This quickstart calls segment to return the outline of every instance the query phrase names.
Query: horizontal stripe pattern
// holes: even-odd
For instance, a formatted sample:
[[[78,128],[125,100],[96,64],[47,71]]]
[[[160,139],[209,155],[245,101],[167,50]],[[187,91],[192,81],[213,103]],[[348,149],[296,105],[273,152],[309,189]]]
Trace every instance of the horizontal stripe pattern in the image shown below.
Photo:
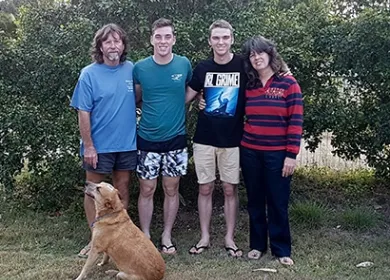
[[[274,75],[263,88],[247,89],[246,94],[247,101],[246,104],[246,114],[247,120],[245,124],[243,138],[241,144],[246,147],[258,150],[287,150],[288,154],[296,156],[299,152],[302,133],[303,117],[303,102],[301,90],[294,77],[290,76],[279,77]]]

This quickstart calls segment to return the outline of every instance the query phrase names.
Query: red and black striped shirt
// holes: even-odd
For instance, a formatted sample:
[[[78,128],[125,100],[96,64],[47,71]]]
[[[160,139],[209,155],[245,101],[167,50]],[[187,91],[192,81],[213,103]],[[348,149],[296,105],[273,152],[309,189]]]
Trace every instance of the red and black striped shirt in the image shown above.
[[[302,133],[303,115],[303,103],[301,89],[294,77],[290,75],[286,76],[278,76],[274,75],[269,79],[264,87],[246,90],[246,104],[245,109],[247,120],[244,127],[244,133],[241,145],[248,148],[259,150],[270,151],[287,150],[287,157],[295,158],[299,152]]]

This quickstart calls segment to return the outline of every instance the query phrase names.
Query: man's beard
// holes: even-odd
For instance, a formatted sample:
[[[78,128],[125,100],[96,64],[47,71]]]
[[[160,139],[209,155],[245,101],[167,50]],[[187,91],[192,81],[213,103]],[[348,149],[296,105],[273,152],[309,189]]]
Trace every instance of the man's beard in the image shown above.
[[[109,53],[107,54],[107,58],[111,61],[116,61],[120,59],[119,54],[120,53],[115,52],[113,53]]]

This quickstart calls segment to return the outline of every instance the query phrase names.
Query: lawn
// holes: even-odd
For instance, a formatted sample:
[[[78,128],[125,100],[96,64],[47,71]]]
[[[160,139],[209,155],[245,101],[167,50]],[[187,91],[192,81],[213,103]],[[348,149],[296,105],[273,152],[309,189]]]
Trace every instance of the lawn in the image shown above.
[[[194,203],[187,198],[195,196],[188,190],[183,192],[185,205],[181,204],[173,235],[178,246],[178,253],[174,256],[164,256],[167,264],[166,280],[198,279],[294,279],[298,280],[319,279],[335,279],[372,280],[390,279],[390,241],[389,192],[386,187],[380,194],[378,190],[360,198],[344,197],[345,193],[356,193],[354,186],[363,186],[360,179],[344,185],[352,190],[340,192],[336,190],[335,180],[341,176],[330,177],[322,172],[314,179],[302,171],[301,175],[297,174],[291,202],[290,214],[293,239],[293,257],[295,264],[292,268],[282,266],[268,254],[259,261],[250,261],[245,257],[238,259],[228,257],[223,247],[224,223],[221,190],[217,189],[212,224],[212,247],[200,256],[188,255],[188,250],[199,238],[198,216]],[[81,194],[69,211],[49,213],[24,210],[9,203],[0,203],[0,280],[24,279],[55,280],[76,278],[81,270],[85,260],[77,257],[77,253],[88,241],[88,229],[83,215]],[[248,249],[248,217],[244,206],[246,202],[244,189],[240,186],[240,197],[241,207],[239,213],[236,237],[236,242],[246,253]],[[152,238],[156,245],[162,230],[161,202],[157,202],[153,224]],[[112,263],[103,268],[96,267],[87,279],[109,279],[103,272],[114,265]],[[131,199],[130,215],[137,225],[136,199]],[[367,261],[374,263],[371,267],[359,268],[355,265]],[[278,272],[261,272],[258,268],[273,268]],[[327,177],[329,184],[321,183],[319,179]],[[312,177],[315,171],[310,170]],[[317,187],[312,182],[317,182]]]
[[[301,279],[365,279],[389,279],[390,272],[389,259],[390,243],[389,234],[380,213],[366,216],[367,212],[357,212],[360,218],[347,219],[337,212],[312,203],[297,203],[292,209],[293,255],[296,265],[291,268],[282,267],[268,254],[259,261],[250,261],[245,258],[239,259],[229,258],[223,248],[223,216],[220,207],[214,210],[212,245],[210,250],[199,256],[188,255],[187,251],[198,238],[197,212],[186,209],[180,212],[174,234],[178,245],[178,255],[166,257],[167,269],[166,279]],[[28,212],[7,211],[5,204],[1,206],[0,235],[0,279],[74,279],[82,268],[84,260],[77,257],[76,253],[88,240],[87,228],[83,219],[78,215],[67,212],[57,215]],[[247,235],[248,221],[245,210],[241,208],[237,233],[237,242],[246,252],[248,249]],[[105,268],[96,268],[89,279],[110,279],[104,275]],[[155,216],[153,240],[157,240],[161,228]],[[366,268],[357,268],[356,264],[364,261],[372,261],[374,266]],[[275,268],[277,273],[267,273],[254,270],[260,268]],[[350,226],[357,222],[357,229],[348,231],[348,222]],[[359,230],[366,222],[371,229]],[[379,222],[369,223],[373,217],[377,217]]]

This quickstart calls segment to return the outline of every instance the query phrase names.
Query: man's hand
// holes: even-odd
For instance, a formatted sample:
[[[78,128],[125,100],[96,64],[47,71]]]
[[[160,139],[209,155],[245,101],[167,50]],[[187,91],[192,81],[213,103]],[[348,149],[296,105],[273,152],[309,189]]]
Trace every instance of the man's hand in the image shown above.
[[[290,69],[287,64],[283,61],[282,64],[282,66],[280,70],[279,75],[283,77],[285,76],[292,75],[292,73]]]
[[[283,168],[282,173],[282,177],[286,177],[291,176],[294,172],[296,165],[296,159],[291,158],[287,157],[285,159]]]
[[[98,160],[98,156],[95,148],[93,147],[95,146],[84,147],[84,162],[91,166],[95,169],[96,169]]]
[[[288,67],[285,72],[280,72],[280,76],[284,77],[285,76],[289,76],[290,75],[291,77],[292,73],[291,71]]]

